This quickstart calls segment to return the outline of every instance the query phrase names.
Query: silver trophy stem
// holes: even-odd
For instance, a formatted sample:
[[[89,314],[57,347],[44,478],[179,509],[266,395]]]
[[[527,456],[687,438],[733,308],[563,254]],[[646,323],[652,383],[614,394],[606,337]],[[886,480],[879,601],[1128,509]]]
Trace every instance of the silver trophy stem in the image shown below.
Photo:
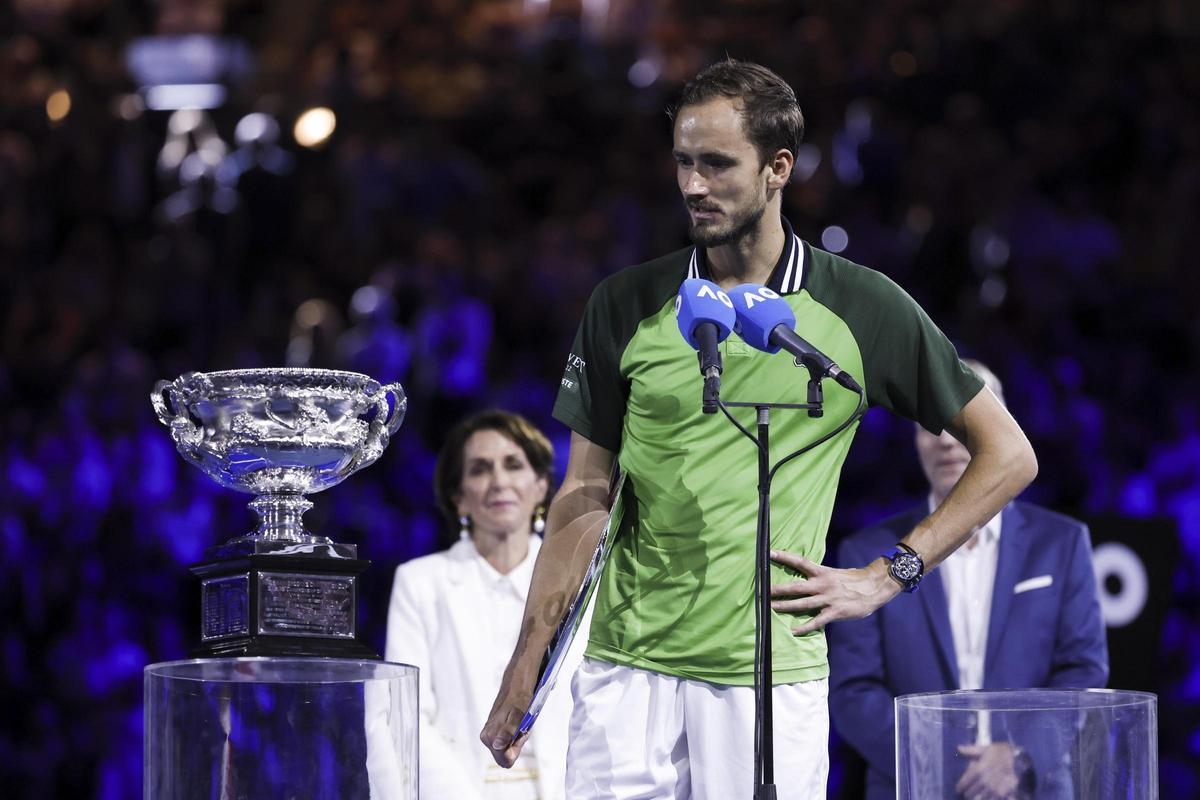
[[[260,516],[260,524],[258,529],[244,538],[262,540],[329,544],[333,541],[327,537],[315,536],[305,530],[302,521],[303,514],[314,505],[301,494],[264,494],[257,497],[247,505]]]

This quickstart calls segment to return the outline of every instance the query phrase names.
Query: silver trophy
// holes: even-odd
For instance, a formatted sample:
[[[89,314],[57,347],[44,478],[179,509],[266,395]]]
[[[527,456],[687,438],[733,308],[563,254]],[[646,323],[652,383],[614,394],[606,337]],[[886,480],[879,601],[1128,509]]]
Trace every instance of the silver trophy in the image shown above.
[[[195,655],[331,655],[351,657],[377,656],[356,639],[357,576],[367,568],[353,544],[340,544],[305,530],[301,517],[313,505],[304,495],[327,489],[377,460],[402,422],[408,402],[399,383],[383,385],[362,373],[296,368],[270,368],[185,374],[173,381],[158,381],[150,397],[158,418],[168,428],[180,454],[223,486],[256,495],[249,505],[260,517],[258,529],[207,550],[207,561],[192,567],[202,582],[201,646]]]

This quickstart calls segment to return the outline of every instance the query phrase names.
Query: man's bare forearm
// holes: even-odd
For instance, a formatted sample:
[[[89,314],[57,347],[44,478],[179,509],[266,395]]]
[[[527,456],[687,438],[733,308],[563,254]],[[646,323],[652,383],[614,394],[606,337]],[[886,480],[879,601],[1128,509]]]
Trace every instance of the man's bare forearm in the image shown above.
[[[943,503],[902,540],[921,556],[927,571],[941,562],[970,536],[971,531],[993,517],[1036,476],[1037,464],[1031,447],[1017,424],[990,391],[984,388],[955,418],[949,429],[973,454],[970,463]],[[772,586],[773,608],[779,612],[816,614],[792,629],[794,635],[806,635],[835,620],[865,617],[901,592],[901,584],[889,574],[889,560],[882,555],[863,568],[837,569],[814,563],[798,554],[773,550],[772,559],[801,573],[804,579]]]
[[[984,389],[963,408],[950,427],[951,432],[966,446],[972,457],[962,476],[943,502],[903,540],[921,555],[927,570],[937,565],[969,538],[972,531],[993,517],[1031,482],[1037,473],[1037,462],[1032,447],[1016,422],[989,390]],[[886,571],[886,562],[877,563]]]
[[[920,523],[906,539],[907,543],[922,555],[927,569],[931,569],[942,561],[967,540],[973,531],[1000,512],[1036,475],[1037,466],[1030,449],[1029,460],[1017,454],[998,454],[994,457],[980,455],[974,456],[959,481],[943,503],[928,517]]]
[[[545,541],[539,553],[532,577],[519,638],[480,738],[500,767],[510,767],[519,755],[525,737],[514,739],[518,725],[532,698],[543,654],[580,586],[609,516],[609,483],[615,455],[576,433],[572,437],[566,476],[549,509]]]
[[[551,504],[547,520],[547,533],[534,568],[519,637],[506,673],[505,682],[513,672],[527,676],[531,673],[534,681],[544,653],[580,586],[608,518],[607,485],[594,483],[562,487]]]

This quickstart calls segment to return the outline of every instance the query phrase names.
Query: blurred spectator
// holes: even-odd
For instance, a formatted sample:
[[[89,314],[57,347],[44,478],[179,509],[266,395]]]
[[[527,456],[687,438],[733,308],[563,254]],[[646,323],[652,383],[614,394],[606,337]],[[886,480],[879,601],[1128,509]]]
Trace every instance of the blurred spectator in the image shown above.
[[[836,729],[867,762],[865,798],[879,800],[897,796],[894,698],[904,695],[957,690],[1040,688],[1106,688],[1109,672],[1108,652],[1087,526],[1029,503],[1014,501],[984,525],[922,581],[919,594],[903,596],[869,617],[829,625],[830,711]],[[971,738],[952,739],[965,731],[947,732],[943,754],[948,781],[962,797],[1034,797],[1065,797],[1089,793],[1074,781],[1085,776],[1076,762],[1068,769],[1055,737],[1026,730],[1007,730],[981,712]],[[929,488],[928,501],[843,539],[837,559],[843,568],[869,563],[909,533],[914,525],[944,501],[972,460],[967,448],[945,430],[937,437],[917,425],[915,435],[917,454]],[[979,362],[967,362],[1002,403],[1004,395],[997,377]],[[1015,595],[1038,592],[1018,601]]]

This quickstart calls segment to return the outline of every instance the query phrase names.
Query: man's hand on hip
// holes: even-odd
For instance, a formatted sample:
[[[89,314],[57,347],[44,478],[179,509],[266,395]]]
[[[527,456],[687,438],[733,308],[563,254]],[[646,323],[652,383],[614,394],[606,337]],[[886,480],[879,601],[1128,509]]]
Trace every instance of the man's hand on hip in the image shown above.
[[[799,636],[818,630],[833,621],[866,617],[900,592],[899,584],[887,575],[885,560],[881,559],[864,568],[854,569],[839,569],[821,565],[799,555],[784,551],[771,551],[771,559],[776,563],[793,569],[804,575],[805,579],[771,586],[772,607],[775,611],[794,614],[815,613],[814,617],[792,629],[793,635]]]

